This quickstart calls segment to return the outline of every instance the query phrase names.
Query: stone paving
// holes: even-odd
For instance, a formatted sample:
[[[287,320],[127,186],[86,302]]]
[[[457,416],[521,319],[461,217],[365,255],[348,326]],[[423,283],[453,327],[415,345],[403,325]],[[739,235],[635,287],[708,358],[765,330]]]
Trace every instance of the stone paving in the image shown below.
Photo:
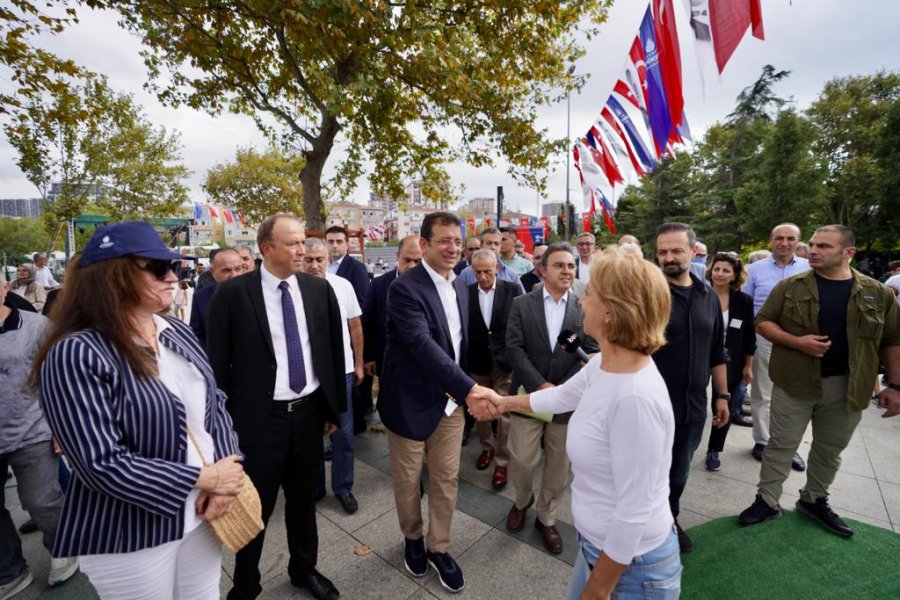
[[[388,467],[385,434],[370,430],[357,438],[356,481],[354,491],[361,505],[357,514],[347,516],[331,493],[319,503],[319,569],[335,583],[345,599],[418,600],[457,597],[444,591],[432,570],[422,580],[409,576],[402,565],[402,538],[398,527]],[[529,526],[516,535],[505,532],[505,517],[512,503],[511,489],[496,494],[490,487],[491,469],[479,472],[474,465],[480,449],[475,437],[464,449],[457,510],[453,523],[451,551],[466,575],[466,588],[461,595],[479,599],[560,598],[564,595],[575,554],[574,532],[568,498],[563,502],[559,526],[565,541],[565,551],[556,557],[544,551],[537,532],[531,525],[535,512],[529,511]],[[831,503],[838,514],[900,533],[900,417],[881,420],[878,408],[866,409],[860,426],[843,456],[843,465],[832,488]],[[732,427],[722,457],[722,470],[712,474],[704,469],[706,436],[698,449],[682,504],[681,523],[686,529],[720,517],[733,517],[752,502],[760,464],[749,455],[752,441],[750,428]],[[262,564],[264,591],[261,598],[311,598],[307,591],[292,587],[286,574],[287,552],[282,513],[277,508],[269,527]],[[45,583],[50,560],[36,533],[24,537],[23,544],[36,581],[16,599],[50,598],[71,599],[96,598],[86,579],[80,574],[59,588],[47,589]],[[784,507],[792,508],[805,475],[793,472],[785,484]],[[26,519],[15,492],[15,481],[8,481],[5,499],[17,525]],[[223,597],[230,587],[233,557],[225,553],[221,586]],[[812,432],[808,432],[799,452],[806,458]],[[371,552],[358,556],[357,549],[366,544]]]

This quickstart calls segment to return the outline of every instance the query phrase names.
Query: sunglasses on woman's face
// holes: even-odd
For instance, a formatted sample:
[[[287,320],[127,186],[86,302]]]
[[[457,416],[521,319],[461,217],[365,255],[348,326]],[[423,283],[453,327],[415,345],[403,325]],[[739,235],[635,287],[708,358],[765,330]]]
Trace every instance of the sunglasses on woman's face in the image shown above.
[[[172,261],[166,260],[151,260],[139,267],[153,275],[157,280],[162,281],[166,278],[169,272],[178,273],[180,266],[180,261],[176,260]]]

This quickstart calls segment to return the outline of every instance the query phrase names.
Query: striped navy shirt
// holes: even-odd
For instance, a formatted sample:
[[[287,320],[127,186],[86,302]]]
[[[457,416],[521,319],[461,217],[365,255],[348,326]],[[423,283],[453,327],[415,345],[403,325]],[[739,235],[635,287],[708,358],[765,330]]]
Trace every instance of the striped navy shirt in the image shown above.
[[[52,550],[54,557],[130,552],[167,543],[183,537],[185,501],[199,475],[199,467],[185,465],[188,444],[184,405],[157,377],[139,378],[132,371],[123,355],[100,333],[86,329],[63,338],[52,347],[42,365],[40,375],[40,401],[54,435],[59,440],[73,468]],[[192,331],[183,322],[167,318],[171,326],[160,333],[161,343],[193,364],[208,382],[204,424],[215,444],[215,460],[239,452],[230,416],[225,409],[225,396],[216,386],[210,366]]]

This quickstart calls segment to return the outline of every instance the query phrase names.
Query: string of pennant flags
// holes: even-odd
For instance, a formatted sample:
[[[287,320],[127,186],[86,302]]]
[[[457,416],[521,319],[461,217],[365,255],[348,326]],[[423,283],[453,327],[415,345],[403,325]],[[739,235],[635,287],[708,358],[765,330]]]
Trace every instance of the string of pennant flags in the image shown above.
[[[230,224],[239,223],[243,227],[248,226],[244,214],[222,206],[217,207],[213,204],[209,203],[203,204],[196,202],[194,204],[194,218],[197,220],[215,221],[219,223],[226,223]]]
[[[582,215],[586,231],[591,231],[591,218],[599,212],[610,231],[615,234],[615,187],[634,183],[654,170],[662,158],[693,142],[684,108],[680,46],[674,11],[675,0],[651,0],[628,52],[624,66],[598,116],[583,136],[575,140],[572,151],[587,210]],[[702,82],[713,61],[718,77],[749,28],[758,39],[764,38],[760,0],[682,0],[688,16]]]

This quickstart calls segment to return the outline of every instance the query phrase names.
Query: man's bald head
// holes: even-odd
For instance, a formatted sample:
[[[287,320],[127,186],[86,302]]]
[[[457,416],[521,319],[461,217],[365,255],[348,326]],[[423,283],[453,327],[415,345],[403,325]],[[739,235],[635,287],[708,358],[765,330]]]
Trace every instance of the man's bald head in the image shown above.
[[[210,263],[210,271],[215,281],[218,282],[225,281],[243,273],[244,269],[240,255],[234,248],[222,248],[215,253]]]

